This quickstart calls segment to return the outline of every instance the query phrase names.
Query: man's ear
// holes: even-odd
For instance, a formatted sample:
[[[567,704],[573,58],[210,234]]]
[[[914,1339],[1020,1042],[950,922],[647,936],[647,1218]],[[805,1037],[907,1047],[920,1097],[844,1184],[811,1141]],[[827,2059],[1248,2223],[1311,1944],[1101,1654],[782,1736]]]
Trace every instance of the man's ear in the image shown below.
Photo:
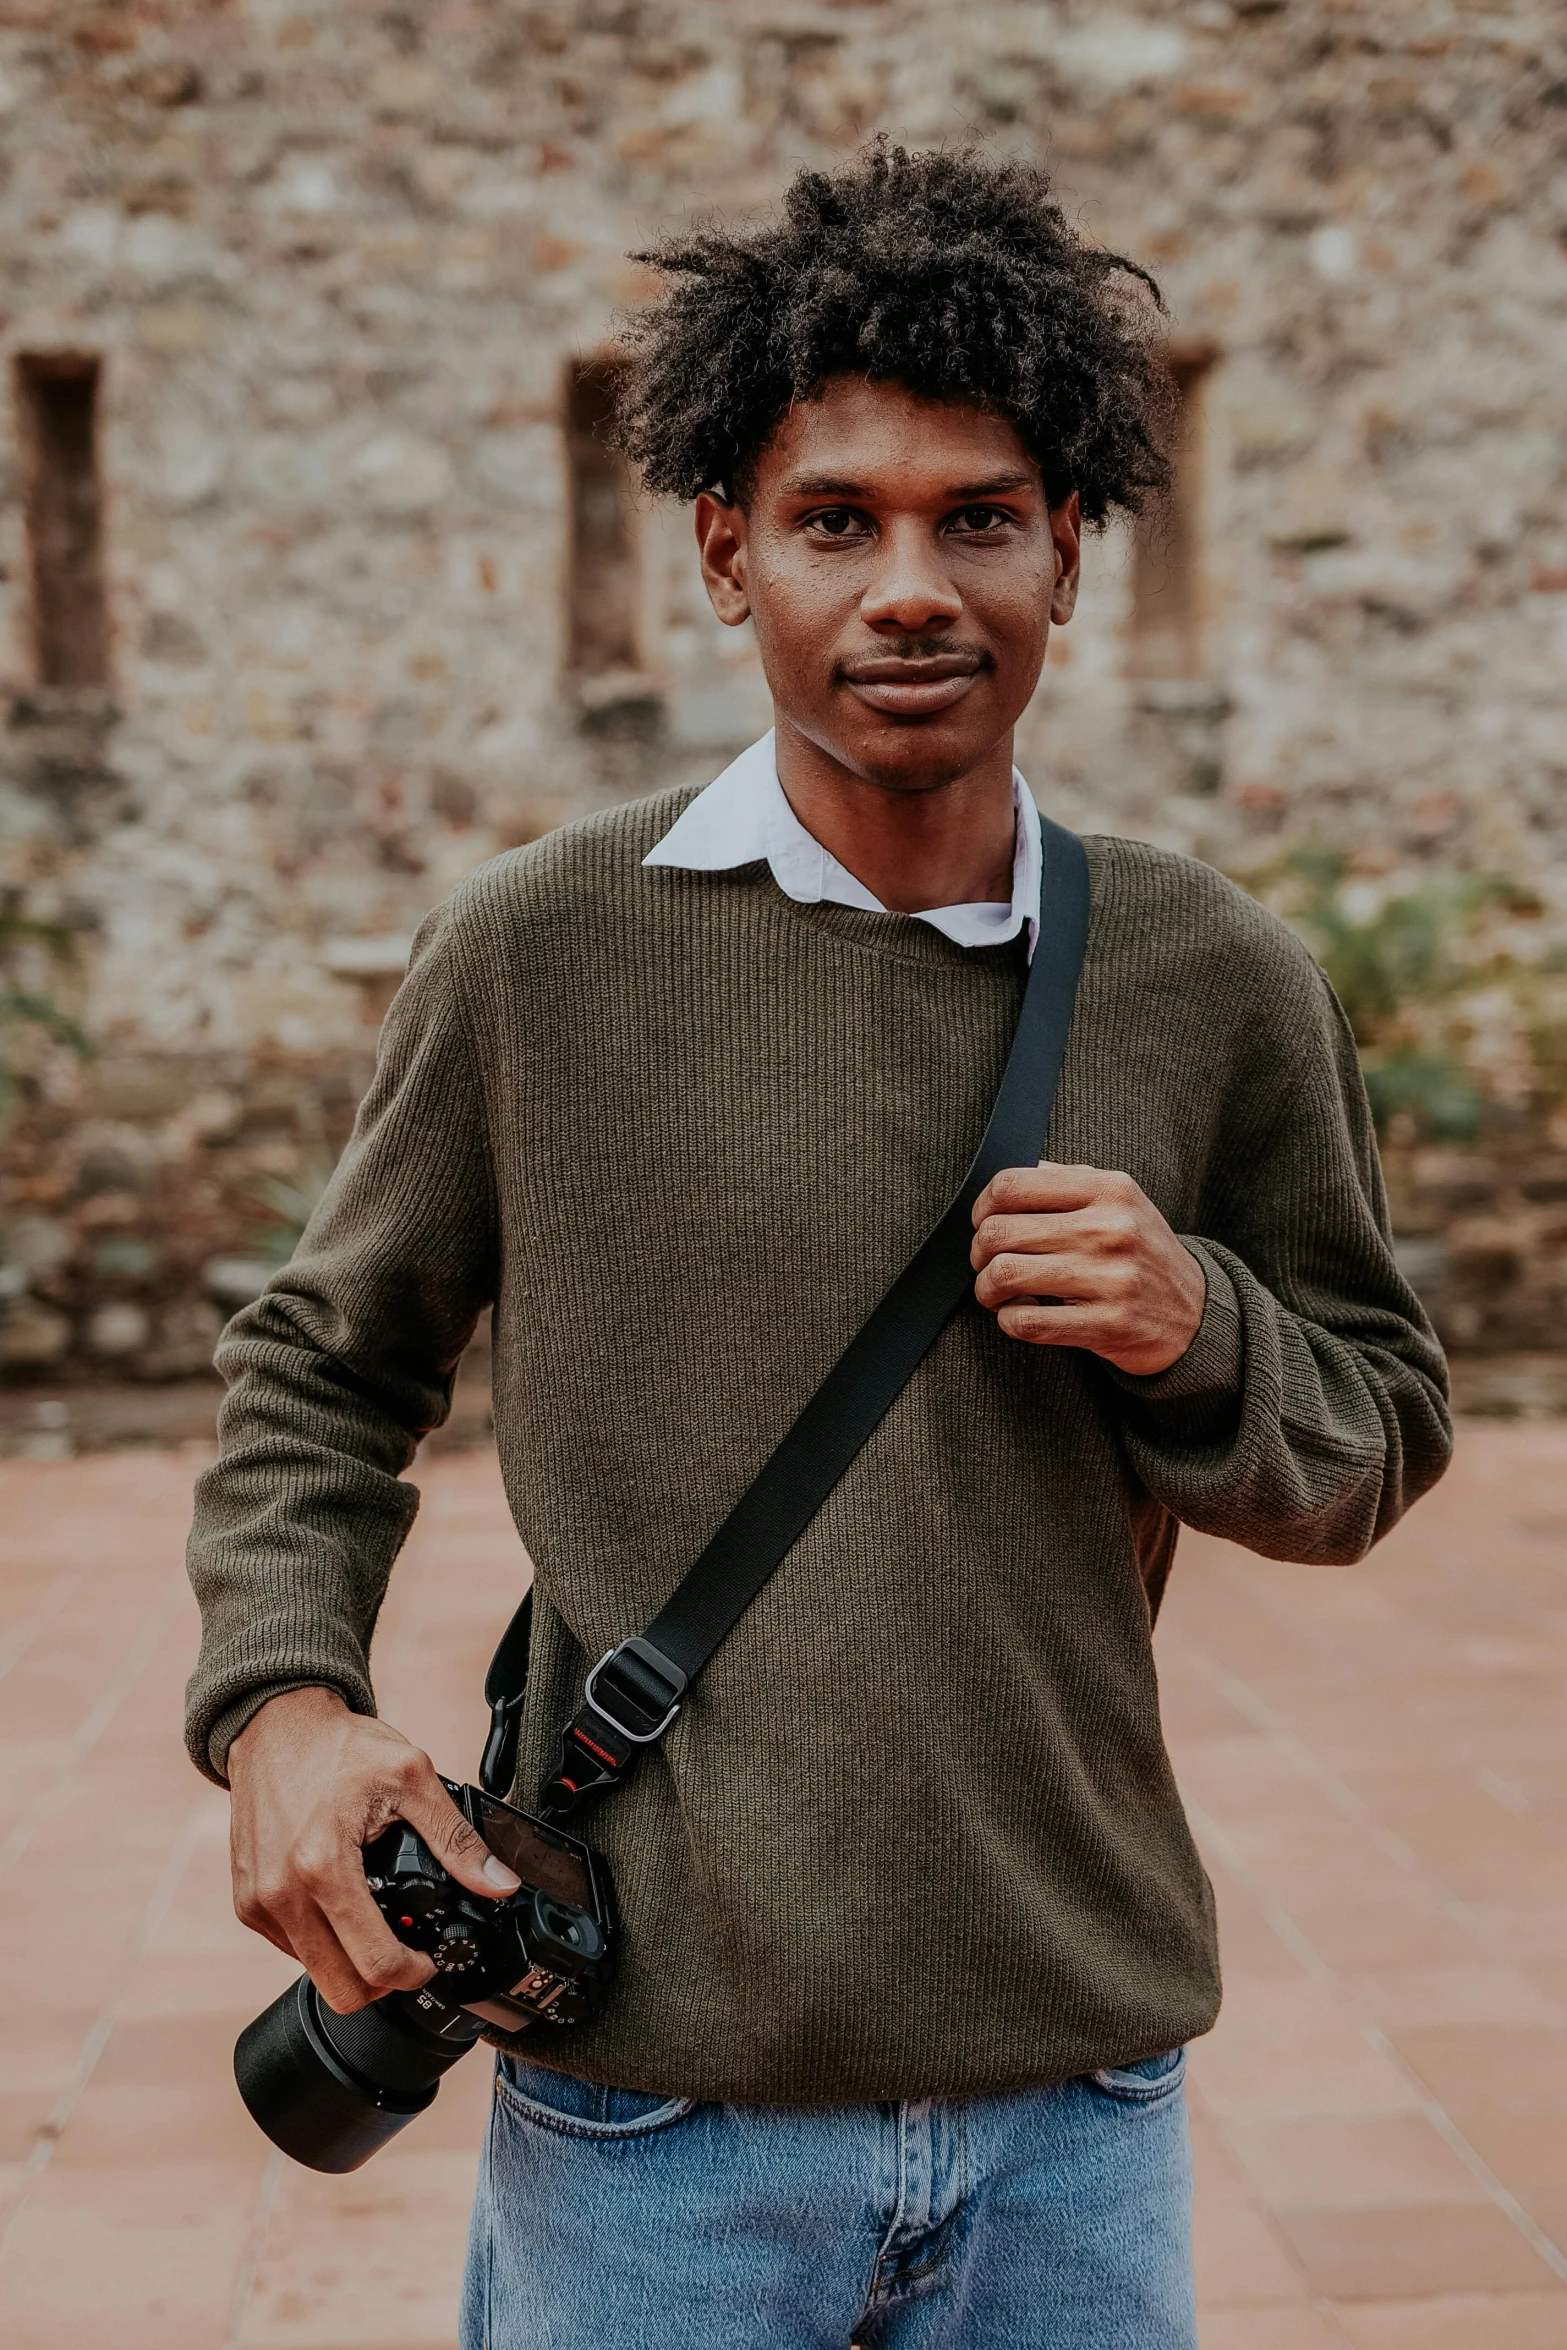
[[[743,624],[751,615],[747,583],[747,522],[743,507],[725,502],[710,492],[702,492],[695,503],[695,526],[703,578],[714,612],[723,624],[733,627]]]
[[[1065,625],[1073,615],[1080,580],[1082,527],[1079,494],[1074,490],[1066,501],[1051,510],[1049,520],[1057,562],[1057,575],[1051,598],[1049,618],[1053,625]]]

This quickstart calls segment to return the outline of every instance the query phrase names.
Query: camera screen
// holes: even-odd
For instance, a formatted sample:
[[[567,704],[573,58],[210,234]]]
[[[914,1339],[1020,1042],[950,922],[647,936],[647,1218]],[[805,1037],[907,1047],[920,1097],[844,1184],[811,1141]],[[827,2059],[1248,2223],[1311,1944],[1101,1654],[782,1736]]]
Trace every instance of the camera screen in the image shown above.
[[[480,1833],[491,1850],[520,1876],[526,1884],[591,1913],[594,1906],[585,1870],[570,1850],[547,1838],[547,1834],[512,1808],[486,1796],[481,1799]]]

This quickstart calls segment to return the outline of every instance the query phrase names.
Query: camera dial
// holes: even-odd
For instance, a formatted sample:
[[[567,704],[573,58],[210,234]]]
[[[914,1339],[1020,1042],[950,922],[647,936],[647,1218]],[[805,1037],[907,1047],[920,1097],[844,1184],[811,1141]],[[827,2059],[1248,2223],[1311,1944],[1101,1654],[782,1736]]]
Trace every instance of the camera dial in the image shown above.
[[[440,2078],[482,2034],[504,2047],[532,2029],[570,2027],[593,2013],[603,1993],[614,1940],[614,1898],[604,1863],[589,1848],[476,1788],[443,1781],[463,1817],[522,1879],[519,1893],[499,1902],[472,1895],[450,1876],[408,1823],[395,1821],[363,1851],[365,1874],[374,1901],[400,1941],[434,1959],[436,1977],[415,1993],[394,1993],[346,2016],[327,2008],[308,1976],[301,1977],[246,2029],[235,2048],[236,2077],[249,2110],[276,2145],[301,2162],[326,2173],[353,2170],[432,2102]]]
[[[505,1914],[506,1904],[480,1904],[444,1871],[412,1828],[398,1821],[364,1850],[367,1884],[398,1939],[431,1957],[441,1975],[496,1976],[497,1980],[511,1970],[517,1947],[515,1928]]]
[[[482,1964],[485,1953],[472,1923],[461,1919],[452,1919],[441,1927],[438,1948],[432,1953],[438,1970],[443,1973],[470,1969]]]

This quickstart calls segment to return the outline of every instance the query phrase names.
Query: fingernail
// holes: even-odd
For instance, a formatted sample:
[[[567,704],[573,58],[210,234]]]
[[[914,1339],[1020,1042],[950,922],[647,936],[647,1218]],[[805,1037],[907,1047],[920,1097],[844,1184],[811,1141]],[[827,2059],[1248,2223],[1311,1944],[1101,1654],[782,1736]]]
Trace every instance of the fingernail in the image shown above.
[[[495,1856],[491,1855],[484,1862],[483,1873],[486,1878],[498,1891],[509,1894],[520,1889],[521,1879]]]

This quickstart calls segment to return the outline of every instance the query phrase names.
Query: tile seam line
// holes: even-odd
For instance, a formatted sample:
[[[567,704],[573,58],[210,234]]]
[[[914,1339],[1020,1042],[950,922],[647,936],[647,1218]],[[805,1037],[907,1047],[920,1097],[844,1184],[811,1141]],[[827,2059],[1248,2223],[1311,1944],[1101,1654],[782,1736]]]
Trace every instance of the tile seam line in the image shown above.
[[[1554,1820],[1540,1811],[1534,1802],[1488,1765],[1482,1765],[1472,1773],[1472,1781],[1480,1791],[1514,1817],[1535,1828],[1557,1847],[1567,1850],[1567,1831]]]
[[[69,1775],[85,1760],[126,1702],[188,1599],[188,1589],[182,1577],[166,1596],[82,1720],[66,1740],[55,1772],[52,1790],[25,1821],[18,1823],[0,1846],[0,1878],[4,1877],[26,1851],[39,1827],[65,1805],[71,1794]]]
[[[250,2305],[266,2251],[282,2181],[284,2157],[279,2149],[271,2148],[250,2222],[240,2265],[236,2274],[222,2350],[239,2350],[246,2313]]]
[[[1483,1580],[1487,1594],[1500,1599],[1510,1614],[1519,1619],[1512,1629],[1556,1632],[1559,1624],[1559,1607],[1536,1600],[1513,1584],[1488,1575],[1471,1550],[1441,1553],[1438,1571],[1449,1588]],[[1223,1558],[1217,1563],[1231,1586],[1244,1592],[1268,1619],[1297,1639],[1310,1638],[1329,1651],[1343,1645],[1340,1634],[1292,1611],[1286,1599],[1264,1581],[1248,1579],[1244,1568]],[[1559,1579],[1564,1571],[1552,1559],[1553,1579]],[[1397,1598],[1400,1612],[1407,1618],[1411,1611]],[[1331,1567],[1318,1572],[1334,1573]]]
[[[67,1569],[58,1572],[33,1610],[0,1645],[0,1681],[24,1658],[33,1645],[47,1630],[61,1610],[80,1587],[83,1577],[80,1571]]]
[[[1359,1821],[1385,1855],[1421,1881],[1447,1913],[1488,1943],[1488,1930],[1476,1909],[1455,1892],[1418,1852],[1379,1820],[1366,1799],[1315,1754],[1306,1741],[1245,1682],[1198,1640],[1183,1632],[1177,1638],[1197,1667],[1248,1722],[1306,1779],[1318,1786],[1345,1817]]]
[[[111,1991],[82,2044],[72,2075],[54,2102],[23,2167],[19,2185],[0,2225],[1,2255],[37,2181],[47,2169],[56,2146],[109,2041],[131,1983],[173,1901],[211,1815],[212,1806],[202,1798],[191,1807],[177,1833],[130,1944],[118,1968]]]
[[[1246,1890],[1271,1928],[1307,1971],[1348,2013],[1364,2041],[1390,2065],[1415,2095],[1426,2119],[1558,2280],[1567,2285],[1567,2254],[1544,2232],[1465,2136],[1429,2088],[1374,2021],[1364,2015],[1352,1995],[1281,1904],[1276,1901],[1241,1858],[1226,1830],[1197,1804],[1187,1805],[1194,1824],[1210,1843],[1229,1874]]]

